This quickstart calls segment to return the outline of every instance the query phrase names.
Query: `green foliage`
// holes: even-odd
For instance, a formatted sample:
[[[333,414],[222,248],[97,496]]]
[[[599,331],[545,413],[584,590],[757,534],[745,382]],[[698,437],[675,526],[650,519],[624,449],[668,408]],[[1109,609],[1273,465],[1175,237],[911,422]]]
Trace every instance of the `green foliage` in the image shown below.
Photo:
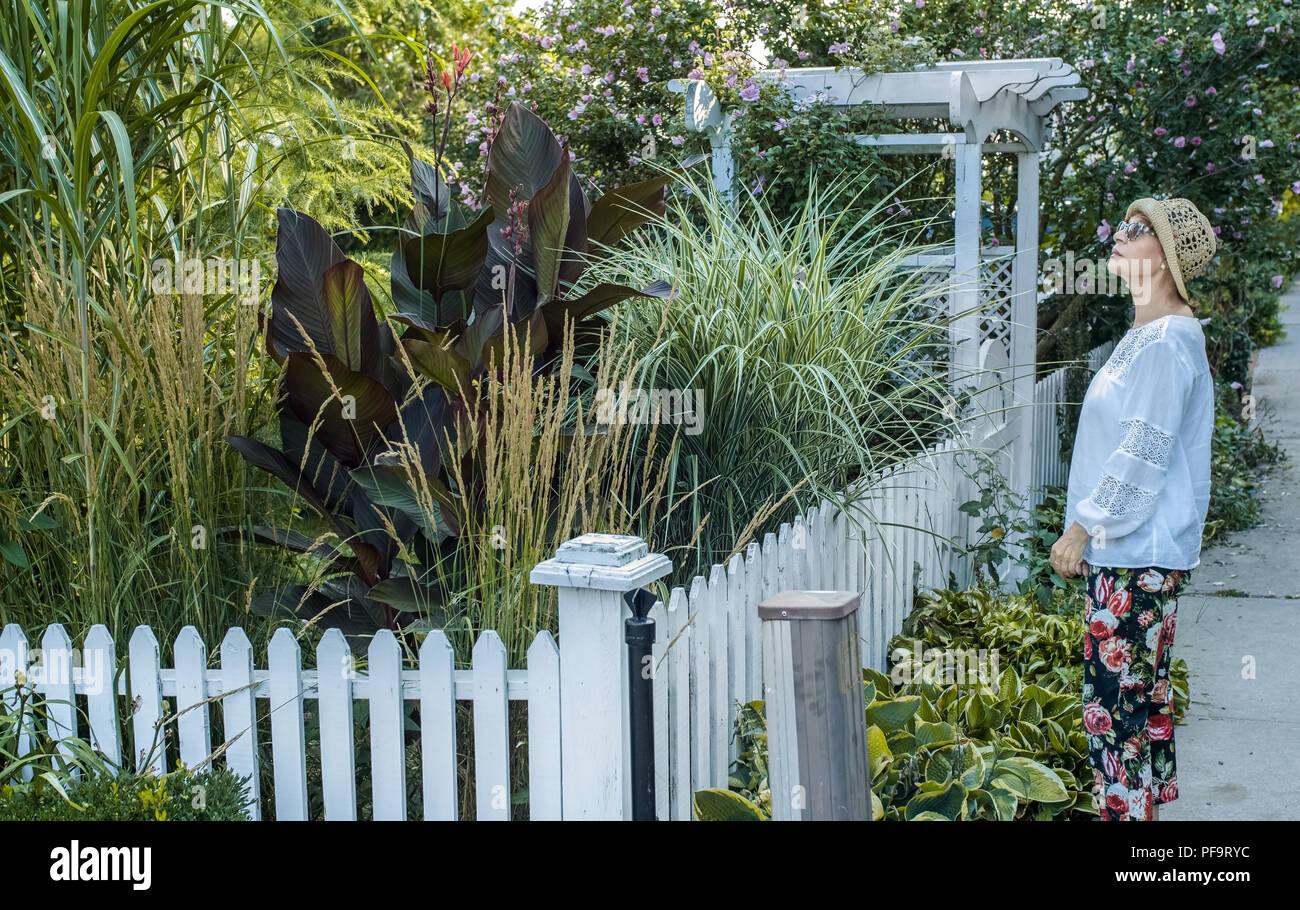
[[[249,801],[245,794],[245,779],[224,768],[195,771],[181,767],[165,775],[136,776],[125,772],[117,776],[98,772],[80,779],[70,779],[59,787],[41,776],[27,783],[0,785],[0,821],[240,821],[248,819]]]
[[[1013,666],[1026,682],[1081,691],[1084,625],[1082,619],[1085,592],[1080,584],[1069,597],[1071,611],[1063,614],[1045,613],[1031,597],[1023,594],[1008,596],[980,586],[963,591],[944,590],[925,592],[903,623],[902,631],[889,641],[889,653],[905,661],[912,660],[917,648],[983,649],[998,652],[1000,664]],[[1189,703],[1186,660],[1176,657],[1171,668],[1175,724],[1181,720]]]
[[[171,773],[137,775],[111,761],[82,737],[68,735],[58,739],[51,732],[60,729],[55,710],[67,705],[39,694],[37,687],[20,672],[15,686],[0,690],[0,821],[28,820],[51,821],[82,820],[242,820],[251,801],[244,792],[247,780],[224,767],[195,771],[181,766]],[[140,762],[146,766],[164,747],[163,724],[159,725],[155,741]],[[89,719],[78,708],[80,727],[85,727]],[[173,714],[164,723],[175,723]]]
[[[1029,596],[1008,596],[979,586],[968,590],[926,592],[888,645],[893,664],[888,675],[869,669],[863,671],[874,816],[882,820],[992,819],[1079,820],[1097,816],[1092,795],[1093,778],[1080,711],[1083,635],[1080,600],[1072,617],[1045,614]],[[737,728],[743,746],[729,785],[735,798],[723,799],[717,791],[701,791],[696,800],[698,817],[768,817],[767,745],[762,702],[755,702],[742,711]],[[1187,662],[1178,657],[1171,669],[1175,724],[1183,718],[1189,703]],[[980,655],[972,673],[945,663],[951,655]]]
[[[615,185],[646,180],[657,173],[649,162],[667,163],[675,149],[687,154],[708,150],[700,135],[684,132],[682,96],[668,91],[669,80],[685,78],[692,69],[722,51],[747,46],[756,36],[721,4],[700,0],[568,0],[545,3],[505,18],[492,62],[497,81],[487,80],[472,88],[471,132],[454,147],[461,149],[455,171],[462,176],[461,191],[470,191],[468,178],[475,170],[475,148],[484,153],[500,114],[512,100],[531,106],[541,118],[552,124],[575,152],[574,170],[594,196]]]
[[[418,201],[392,257],[392,294],[403,336],[378,319],[360,266],[348,258],[314,218],[281,208],[277,252],[278,271],[266,348],[283,365],[279,401],[281,451],[245,435],[226,438],[251,464],[277,477],[314,509],[348,550],[342,552],[293,530],[260,526],[249,528],[252,537],[322,559],[331,577],[318,587],[304,585],[258,595],[254,609],[343,630],[358,652],[377,628],[443,627],[448,603],[461,591],[448,586],[437,565],[455,549],[493,545],[461,534],[485,509],[484,427],[476,407],[485,399],[532,395],[531,377],[553,371],[567,329],[628,298],[662,298],[671,291],[667,281],[655,281],[640,289],[609,281],[578,289],[585,269],[641,224],[664,213],[668,174],[609,191],[592,205],[572,172],[568,151],[538,116],[512,103],[492,143],[484,192],[491,204],[471,218],[453,198],[439,170],[412,157],[412,188]],[[507,374],[511,350],[525,359],[522,378]],[[463,57],[445,83],[448,103],[464,68]]]
[[[1032,520],[1024,521],[1019,529],[1023,532],[1022,547],[1018,560],[1027,573],[1019,586],[1020,593],[1032,595],[1042,609],[1048,612],[1071,614],[1077,611],[1077,599],[1082,593],[1083,578],[1063,579],[1050,564],[1051,548],[1062,534],[1067,500],[1066,488],[1061,486],[1044,487],[1042,501],[1033,510]]]
[[[873,819],[886,821],[1054,819],[1093,816],[1090,772],[1082,777],[1076,755],[1081,752],[1086,765],[1086,745],[1075,694],[1023,682],[1009,667],[991,685],[949,686],[917,681],[895,688],[888,677],[871,670],[863,670]],[[763,820],[770,817],[771,796],[767,777],[764,702],[756,701],[744,706],[737,721],[743,747],[727,791],[712,789],[696,792],[693,803],[698,820]]]
[[[842,498],[852,480],[870,475],[937,440],[947,422],[941,403],[946,390],[944,317],[935,317],[933,296],[902,263],[921,248],[906,243],[876,216],[879,209],[851,215],[830,202],[836,188],[814,188],[797,214],[778,218],[761,198],[747,197],[733,214],[712,184],[684,174],[667,218],[634,238],[620,255],[596,267],[600,280],[638,285],[658,280],[672,283],[677,292],[671,305],[630,306],[622,316],[628,342],[641,353],[640,387],[693,392],[703,411],[670,432],[655,426],[635,426],[637,452],[654,451],[656,463],[666,463],[670,474],[661,495],[669,511],[663,536],[653,542],[687,580],[744,547],[754,533],[826,498]]]
[[[1275,463],[1287,457],[1278,445],[1268,443],[1265,439],[1262,426],[1250,427],[1233,415],[1237,394],[1229,386],[1220,386],[1216,398],[1215,425],[1211,440],[1211,494],[1203,536],[1207,542],[1224,531],[1245,530],[1259,522],[1260,502],[1256,495],[1256,484],[1259,473],[1264,465]]]

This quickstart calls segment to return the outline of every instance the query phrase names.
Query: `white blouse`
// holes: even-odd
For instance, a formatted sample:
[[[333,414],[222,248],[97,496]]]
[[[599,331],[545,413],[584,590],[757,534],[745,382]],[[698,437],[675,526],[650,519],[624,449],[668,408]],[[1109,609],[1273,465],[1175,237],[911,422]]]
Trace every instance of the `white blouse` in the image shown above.
[[[1090,565],[1133,568],[1156,566],[1168,569],[1191,569],[1199,565],[1202,530],[1209,503],[1211,437],[1214,421],[1213,385],[1205,350],[1205,338],[1198,318],[1168,314],[1128,330],[1090,383],[1082,405],[1068,481],[1065,529],[1077,520],[1092,537],[1081,557]]]

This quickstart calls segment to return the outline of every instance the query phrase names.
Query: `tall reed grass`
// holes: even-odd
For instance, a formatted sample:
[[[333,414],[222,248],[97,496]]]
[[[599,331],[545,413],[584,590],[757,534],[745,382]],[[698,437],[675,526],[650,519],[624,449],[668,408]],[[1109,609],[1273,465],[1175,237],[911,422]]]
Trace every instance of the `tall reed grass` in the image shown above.
[[[644,426],[633,427],[637,452],[651,452],[666,464],[665,508],[672,513],[663,534],[681,579],[724,560],[759,532],[826,497],[839,500],[848,484],[926,447],[950,424],[944,405],[947,388],[948,314],[936,305],[941,292],[904,267],[907,258],[932,248],[911,243],[877,204],[864,212],[828,205],[838,187],[811,184],[805,207],[789,218],[776,219],[761,198],[741,193],[735,213],[708,180],[686,174],[666,220],[630,239],[627,250],[601,263],[592,279],[635,283],[663,279],[676,286],[677,296],[661,307],[629,306],[620,331],[627,344],[641,352],[642,388],[699,392],[704,405],[694,432],[679,432],[670,451],[667,435]]]
[[[0,464],[7,539],[21,541],[21,557],[6,560],[0,572],[0,622],[20,622],[31,629],[62,621],[74,637],[94,623],[105,623],[117,642],[126,642],[135,624],[148,622],[166,642],[185,624],[194,624],[210,644],[218,643],[229,625],[251,625],[245,609],[251,577],[272,571],[275,564],[264,551],[240,551],[217,534],[249,511],[286,511],[280,491],[270,491],[220,439],[227,433],[247,433],[271,417],[270,387],[255,370],[257,311],[234,300],[214,306],[198,295],[157,295],[135,303],[117,294],[95,301],[87,330],[94,343],[87,386],[81,384],[78,313],[65,305],[48,277],[33,273],[26,296],[25,337],[0,337],[0,405],[6,421],[0,429]],[[90,509],[86,500],[87,472],[100,508]],[[79,430],[89,425],[93,450],[88,456]]]

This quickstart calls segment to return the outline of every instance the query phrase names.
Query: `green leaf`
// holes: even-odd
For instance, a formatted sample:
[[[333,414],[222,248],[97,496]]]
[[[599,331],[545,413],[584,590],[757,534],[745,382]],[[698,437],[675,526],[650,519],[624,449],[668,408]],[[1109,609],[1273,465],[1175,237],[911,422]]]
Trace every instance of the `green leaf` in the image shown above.
[[[330,320],[334,354],[343,365],[354,372],[365,372],[378,379],[384,366],[380,350],[379,330],[362,267],[350,258],[325,269],[322,279],[322,302]]]
[[[562,261],[565,255],[565,238],[568,231],[570,216],[570,164],[567,146],[562,147],[560,163],[548,183],[539,189],[527,207],[527,216],[538,290],[542,297],[548,299],[555,296],[559,279]]]
[[[330,235],[311,216],[283,207],[278,210],[278,226],[276,242],[277,279],[272,291],[272,315],[267,337],[268,349],[282,359],[292,352],[309,350],[309,342],[323,353],[334,353],[334,339],[328,311],[323,304],[323,282],[326,271],[344,260],[344,255]]]
[[[764,815],[757,805],[739,794],[727,790],[714,788],[697,791],[693,799],[693,809],[696,819],[702,821],[740,821],[763,820]]]
[[[408,468],[383,464],[372,464],[359,467],[350,472],[353,478],[376,504],[396,509],[407,515],[429,534],[436,533],[437,527],[436,517],[428,513],[412,485]],[[455,508],[456,499],[437,476],[422,476],[421,483],[427,485],[429,497],[435,502],[449,508]]]
[[[313,355],[306,353],[293,353],[288,356],[284,379],[289,405],[298,419],[310,425],[318,419],[317,434],[323,445],[348,468],[356,467],[364,461],[368,451],[383,438],[383,433],[396,419],[397,409],[393,397],[384,386],[366,374],[352,371],[331,354],[319,354],[325,370]]]
[[[882,770],[892,762],[892,754],[888,747],[885,735],[881,728],[873,724],[868,727],[867,736],[869,763],[869,775],[874,780]]]
[[[430,293],[439,306],[438,326],[442,327],[469,315],[464,306],[458,307],[458,312],[444,312],[442,305],[445,296],[452,292],[466,290],[476,283],[485,264],[489,249],[488,231],[493,228],[494,210],[490,206],[485,208],[471,225],[460,230],[445,234],[435,233],[404,239],[401,244],[408,276],[415,287]],[[461,304],[466,304],[469,297],[460,297]]]
[[[423,340],[407,338],[401,344],[417,370],[423,375],[443,387],[452,395],[459,397],[467,395],[470,391],[470,362],[451,347],[443,347]]]
[[[571,300],[554,300],[541,307],[545,315],[548,331],[552,337],[561,338],[565,317],[577,322],[594,315],[624,300],[634,297],[657,299],[669,299],[672,295],[672,286],[666,281],[658,280],[640,290],[628,286],[610,283],[600,283],[581,296]]]
[[[624,237],[649,220],[664,216],[666,209],[666,186],[673,179],[672,175],[658,175],[644,181],[611,189],[593,203],[587,222],[589,241],[612,247]]]
[[[434,615],[434,621],[445,620],[443,612],[444,601],[439,591],[429,586],[419,585],[410,576],[396,576],[382,580],[370,589],[367,595],[370,599],[386,604],[401,612],[412,612],[424,615]]]
[[[915,820],[917,815],[923,812],[933,812],[944,820],[957,820],[963,816],[967,790],[957,781],[948,781],[941,789],[923,789],[907,802],[905,815],[908,820]],[[933,786],[926,783],[921,787]]]
[[[1016,794],[1008,790],[999,788],[988,791],[996,810],[998,821],[1008,821],[1013,820],[1018,806],[1019,801]]]
[[[5,560],[19,568],[24,569],[30,568],[30,564],[26,553],[20,541],[15,540],[11,541],[0,542],[0,555],[3,555]]]
[[[875,701],[866,708],[866,719],[868,724],[876,724],[886,733],[903,728],[916,712],[920,702],[920,696],[901,696],[889,701]]]
[[[491,206],[504,218],[510,204],[510,190],[516,190],[520,201],[528,202],[549,181],[561,163],[562,147],[545,121],[516,101],[511,101],[489,148],[485,192]]]
[[[1027,794],[1031,800],[1046,803],[1062,802],[1071,798],[1059,776],[1050,768],[1027,757],[1016,756],[1000,761],[998,767],[1000,771],[1006,768],[1011,767],[1022,770],[1028,781]]]

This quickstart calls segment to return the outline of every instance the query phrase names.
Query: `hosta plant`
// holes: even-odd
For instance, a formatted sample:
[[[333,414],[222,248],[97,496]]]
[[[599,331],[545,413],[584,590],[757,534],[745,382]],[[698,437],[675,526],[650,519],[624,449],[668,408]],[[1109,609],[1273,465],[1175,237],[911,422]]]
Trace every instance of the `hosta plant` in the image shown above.
[[[377,314],[360,265],[347,257],[316,221],[299,211],[280,209],[276,254],[278,270],[266,332],[267,353],[282,364],[279,402],[281,448],[241,435],[226,438],[248,461],[289,485],[326,523],[322,537],[259,525],[249,530],[257,538],[319,559],[322,573],[314,582],[257,595],[253,607],[263,612],[283,611],[323,627],[340,627],[358,650],[375,629],[441,625],[453,591],[438,565],[459,547],[489,547],[491,542],[459,533],[481,507],[485,399],[513,394],[501,365],[521,355],[531,360],[534,375],[554,368],[567,325],[582,328],[598,313],[628,298],[667,298],[672,288],[662,280],[642,289],[609,283],[579,288],[586,267],[647,220],[664,214],[668,175],[610,190],[592,204],[570,168],[570,153],[541,119],[515,102],[506,110],[488,151],[482,211],[468,211],[454,200],[439,170],[411,156],[414,209],[404,224],[391,260],[392,326]]]
[[[868,759],[873,819],[887,821],[1048,819],[1072,811],[1088,813],[1092,794],[1080,786],[1072,765],[1083,731],[1063,732],[1062,749],[1066,762],[1031,752],[1001,733],[1007,718],[1049,713],[1068,725],[1067,713],[1077,705],[1074,696],[1022,685],[1014,670],[1008,667],[999,678],[996,694],[989,686],[962,687],[922,684],[896,691],[884,674],[864,669]],[[694,812],[700,820],[761,820],[770,818],[772,796],[767,779],[767,738],[763,701],[747,704],[738,721],[744,747],[728,790],[708,789],[694,794]]]

